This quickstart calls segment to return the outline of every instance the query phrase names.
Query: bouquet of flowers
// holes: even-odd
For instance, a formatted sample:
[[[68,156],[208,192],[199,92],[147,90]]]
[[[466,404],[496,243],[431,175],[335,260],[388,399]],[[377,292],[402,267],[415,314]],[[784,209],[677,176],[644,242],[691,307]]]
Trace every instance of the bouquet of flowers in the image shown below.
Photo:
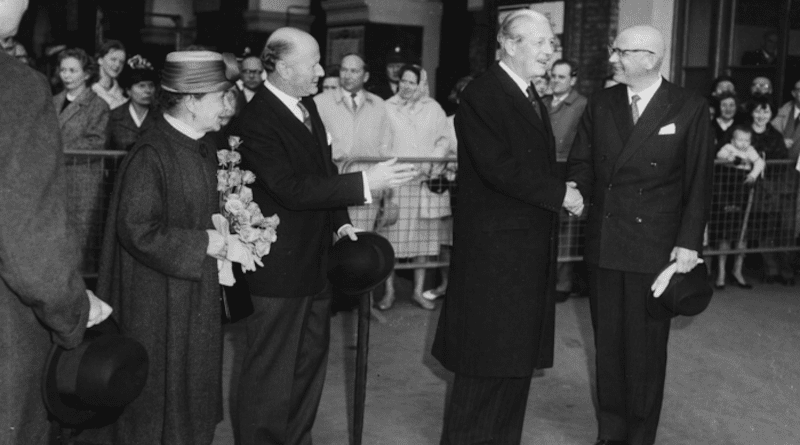
[[[239,262],[242,266],[243,271],[255,270],[255,265],[264,266],[260,259],[269,253],[272,243],[277,240],[277,227],[280,222],[278,215],[265,217],[257,203],[253,202],[253,192],[247,185],[254,183],[256,178],[252,172],[240,169],[238,165],[241,161],[241,154],[235,150],[243,143],[238,136],[230,136],[228,140],[230,149],[218,150],[217,157],[220,168],[217,172],[217,189],[220,193],[220,203],[221,213],[212,215],[212,220],[217,230],[228,237],[228,259],[220,264],[220,283],[229,286],[236,282],[232,275],[231,262]]]

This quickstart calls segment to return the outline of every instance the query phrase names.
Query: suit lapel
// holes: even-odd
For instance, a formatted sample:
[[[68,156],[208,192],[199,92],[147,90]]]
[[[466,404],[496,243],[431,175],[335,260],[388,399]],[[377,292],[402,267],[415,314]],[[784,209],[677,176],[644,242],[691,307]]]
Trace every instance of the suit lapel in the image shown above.
[[[625,143],[624,147],[617,160],[614,167],[614,173],[631,158],[635,152],[641,148],[646,139],[652,135],[657,129],[659,125],[667,114],[673,104],[673,99],[669,89],[669,85],[667,81],[663,80],[661,85],[642,114],[636,125],[634,126],[629,138]]]
[[[293,135],[304,149],[308,150],[321,167],[325,168],[324,158],[318,145],[318,138],[308,130],[304,124],[287,107],[287,106],[266,87],[257,93],[253,100],[260,96],[266,101],[267,107],[275,113],[277,118],[285,124],[287,131]],[[315,107],[312,113],[309,108],[312,119],[312,126],[315,120],[320,120]],[[308,109],[308,99],[304,99],[303,102]],[[318,126],[322,127],[321,120]],[[323,128],[323,138],[325,133]]]
[[[549,138],[545,124],[537,115],[532,105],[526,96],[510,76],[500,67],[499,63],[496,63],[489,69],[496,77],[500,83],[502,89],[512,102],[515,108],[534,128],[545,136]],[[540,105],[540,110],[543,115],[547,115],[547,109],[538,98]]]
[[[333,173],[330,168],[332,160],[330,150],[328,150],[327,133],[316,106],[316,104],[310,95],[302,100],[309,112],[311,119],[313,131],[316,138],[325,169],[329,174]]]
[[[623,146],[627,144],[634,127],[632,120],[632,116],[628,100],[627,89],[624,85],[621,85],[616,87],[611,103],[612,115],[616,125],[618,133],[623,143]]]
[[[87,93],[88,88],[72,102],[62,111],[60,109],[66,99],[66,94],[60,99],[57,105],[59,113],[58,119],[60,128],[63,128],[66,122],[70,120],[79,110],[82,105]]]

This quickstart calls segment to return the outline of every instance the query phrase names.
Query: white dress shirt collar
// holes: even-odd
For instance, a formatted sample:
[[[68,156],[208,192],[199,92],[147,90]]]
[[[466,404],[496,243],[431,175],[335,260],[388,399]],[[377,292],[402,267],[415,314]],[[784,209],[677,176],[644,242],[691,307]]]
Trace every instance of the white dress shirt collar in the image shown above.
[[[656,82],[655,81],[652,85],[637,93],[632,92],[629,86],[627,89],[628,99],[629,106],[631,104],[633,95],[638,95],[640,99],[637,103],[638,111],[639,109],[640,117],[644,112],[644,111],[656,92],[663,82],[663,78],[659,76]]]
[[[279,89],[267,80],[265,80],[265,87],[270,91],[295,115],[297,119],[303,122],[303,113],[297,105],[300,99],[292,96]]]
[[[194,140],[198,140],[206,134],[198,131],[192,128],[180,120],[164,112],[164,119],[174,128],[181,133],[190,138]]]
[[[515,82],[525,95],[527,98],[527,90],[530,84],[514,72],[502,61],[500,61],[499,65],[512,79]]]
[[[363,89],[355,93],[356,94],[355,98],[352,97],[352,93],[340,87],[339,91],[342,102],[343,100],[350,108],[354,99],[359,109],[364,102],[365,97]]]

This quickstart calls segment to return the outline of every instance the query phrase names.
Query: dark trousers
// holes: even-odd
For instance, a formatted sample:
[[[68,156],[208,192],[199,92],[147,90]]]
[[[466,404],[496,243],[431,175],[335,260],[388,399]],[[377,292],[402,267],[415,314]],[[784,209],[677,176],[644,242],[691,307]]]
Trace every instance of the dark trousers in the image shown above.
[[[516,445],[520,444],[531,378],[515,378],[471,377],[456,373],[445,417],[441,445]]]
[[[275,298],[252,296],[255,312],[246,319],[247,345],[238,390],[238,427],[236,432],[238,443],[242,445],[310,445],[312,429],[324,385],[330,337],[330,295],[327,290],[318,295],[301,298]]]
[[[667,347],[671,320],[658,321],[652,318],[646,310],[646,298],[655,275],[611,270],[590,266],[590,283],[591,287],[590,306],[595,337],[596,355],[596,378],[598,405],[599,439],[626,440],[632,445],[650,445],[654,443],[662,405],[667,358]]]

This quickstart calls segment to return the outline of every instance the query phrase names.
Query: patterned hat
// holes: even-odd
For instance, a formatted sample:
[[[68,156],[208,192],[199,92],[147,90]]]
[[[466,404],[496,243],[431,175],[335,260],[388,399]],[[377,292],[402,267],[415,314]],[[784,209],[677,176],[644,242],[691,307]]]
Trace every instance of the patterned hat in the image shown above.
[[[169,92],[187,94],[218,92],[228,90],[239,77],[239,71],[235,56],[227,53],[223,54],[210,51],[177,51],[167,55],[161,75],[161,88]]]

